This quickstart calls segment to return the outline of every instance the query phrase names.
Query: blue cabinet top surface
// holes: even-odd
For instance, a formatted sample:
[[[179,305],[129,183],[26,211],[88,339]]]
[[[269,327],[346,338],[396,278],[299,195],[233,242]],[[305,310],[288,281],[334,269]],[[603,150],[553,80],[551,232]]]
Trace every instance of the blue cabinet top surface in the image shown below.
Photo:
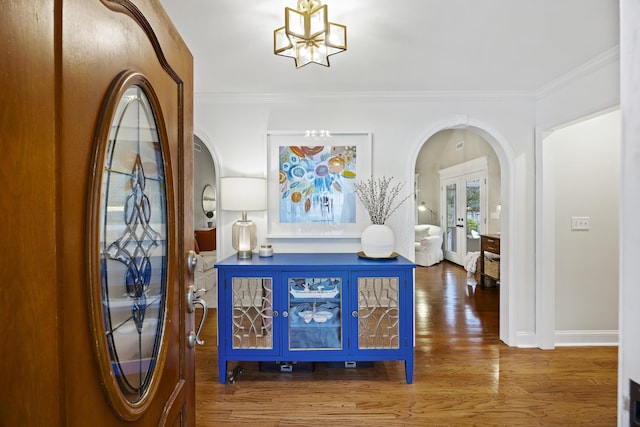
[[[217,268],[226,267],[238,267],[249,268],[254,267],[262,269],[271,267],[281,269],[282,267],[293,268],[309,268],[333,266],[337,268],[352,268],[383,269],[414,268],[416,264],[401,256],[390,259],[369,259],[363,258],[354,253],[277,253],[270,257],[261,257],[254,255],[252,259],[238,259],[235,254],[215,264]]]

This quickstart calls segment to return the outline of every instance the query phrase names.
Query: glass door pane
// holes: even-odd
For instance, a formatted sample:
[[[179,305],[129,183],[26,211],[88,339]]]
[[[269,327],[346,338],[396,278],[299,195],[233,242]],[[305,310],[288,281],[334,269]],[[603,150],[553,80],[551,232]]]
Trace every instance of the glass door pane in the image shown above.
[[[480,232],[480,179],[466,180],[466,205],[467,235],[471,235],[471,231]]]
[[[457,186],[455,182],[450,184],[446,185],[446,229],[445,250],[451,252],[457,252],[458,243],[457,242]]]
[[[138,403],[149,390],[162,342],[167,295],[168,227],[167,196],[163,153],[154,110],[142,86],[132,85],[124,93],[119,102],[112,124],[102,174],[100,205],[100,272],[103,318],[111,369],[124,398],[131,403]]]
[[[305,276],[288,277],[289,307],[288,311],[289,341],[289,350],[306,350],[315,349],[338,350],[343,349],[342,334],[342,277]]]
[[[467,238],[466,252],[479,251],[479,241],[481,230],[481,179],[466,179],[465,187],[466,189],[466,240]]]

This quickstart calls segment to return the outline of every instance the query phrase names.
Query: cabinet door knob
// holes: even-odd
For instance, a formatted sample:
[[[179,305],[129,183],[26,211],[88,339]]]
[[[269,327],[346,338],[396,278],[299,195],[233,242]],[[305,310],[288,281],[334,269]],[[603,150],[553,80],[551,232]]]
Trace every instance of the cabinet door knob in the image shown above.
[[[358,316],[358,312],[359,311],[355,310],[353,311],[352,312],[352,317],[357,318]]]
[[[283,315],[284,318],[287,318],[289,314],[287,311],[283,311],[282,315]]]
[[[278,317],[279,316],[279,312],[274,310],[272,313],[273,318],[274,317]]]

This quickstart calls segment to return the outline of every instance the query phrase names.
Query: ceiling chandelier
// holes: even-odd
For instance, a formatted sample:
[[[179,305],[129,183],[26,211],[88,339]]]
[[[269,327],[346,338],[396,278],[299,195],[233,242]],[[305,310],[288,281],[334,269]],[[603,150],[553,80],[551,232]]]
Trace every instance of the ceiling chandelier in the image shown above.
[[[297,10],[287,7],[285,9],[285,26],[274,30],[274,54],[294,58],[296,64],[296,68],[300,68],[312,62],[329,67],[329,56],[339,53],[346,50],[346,26],[329,22],[327,7],[318,0],[298,0]]]

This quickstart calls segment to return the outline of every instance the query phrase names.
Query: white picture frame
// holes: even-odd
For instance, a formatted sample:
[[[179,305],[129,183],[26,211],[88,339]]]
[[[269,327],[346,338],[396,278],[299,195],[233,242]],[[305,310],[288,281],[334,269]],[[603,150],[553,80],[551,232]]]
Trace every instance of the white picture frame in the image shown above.
[[[267,171],[268,187],[268,221],[267,238],[359,238],[363,230],[369,223],[368,215],[358,200],[353,187],[354,182],[368,179],[371,175],[372,134],[368,132],[335,132],[320,136],[301,131],[272,131],[267,133],[268,167]]]

